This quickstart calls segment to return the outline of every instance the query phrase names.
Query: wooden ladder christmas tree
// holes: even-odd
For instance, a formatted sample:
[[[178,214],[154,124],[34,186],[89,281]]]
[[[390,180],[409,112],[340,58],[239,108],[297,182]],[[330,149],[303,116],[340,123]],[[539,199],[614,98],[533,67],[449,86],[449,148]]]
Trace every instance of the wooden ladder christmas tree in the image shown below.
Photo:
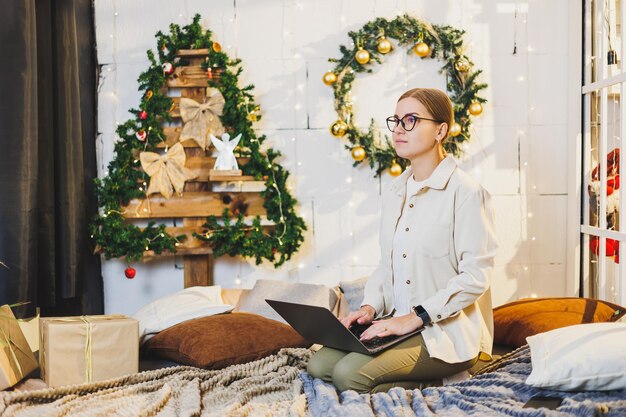
[[[264,258],[278,266],[285,262],[300,246],[305,225],[294,209],[296,202],[286,189],[287,172],[275,160],[281,154],[269,147],[262,153],[260,147],[266,137],[257,137],[251,126],[258,117],[258,109],[250,92],[253,86],[237,87],[240,60],[230,61],[219,45],[211,40],[211,32],[201,30],[197,14],[192,24],[181,28],[171,24],[171,35],[157,34],[159,43],[158,62],[152,51],[147,51],[152,66],[139,77],[140,88],[145,90],[139,109],[130,109],[136,117],[117,127],[117,133],[121,139],[116,145],[114,158],[109,165],[108,175],[96,181],[101,213],[90,227],[98,250],[108,258],[124,256],[129,263],[136,260],[175,253],[184,255],[184,287],[213,284],[213,257],[224,254],[254,257],[259,264]],[[211,145],[212,141],[218,144],[222,163],[218,170]],[[175,219],[175,226],[157,225],[154,219]],[[146,227],[139,228],[132,223],[139,218],[152,220]],[[230,148],[236,141],[240,141],[233,154]],[[234,169],[224,169],[226,159]]]

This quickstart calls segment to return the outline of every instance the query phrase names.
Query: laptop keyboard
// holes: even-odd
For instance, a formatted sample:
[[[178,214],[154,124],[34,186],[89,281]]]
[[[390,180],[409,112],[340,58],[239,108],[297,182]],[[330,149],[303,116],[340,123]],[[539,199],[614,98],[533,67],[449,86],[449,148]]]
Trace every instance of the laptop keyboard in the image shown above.
[[[374,349],[398,338],[400,336],[392,335],[393,336],[379,337],[375,337],[371,339],[367,340],[361,340],[361,343],[369,349]],[[353,324],[349,329],[358,339],[361,335],[370,325]]]

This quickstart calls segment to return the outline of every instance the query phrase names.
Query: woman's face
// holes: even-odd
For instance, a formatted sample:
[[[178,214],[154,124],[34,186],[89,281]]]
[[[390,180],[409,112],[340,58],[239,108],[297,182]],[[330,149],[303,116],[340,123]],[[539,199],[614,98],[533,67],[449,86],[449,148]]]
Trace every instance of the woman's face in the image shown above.
[[[433,119],[433,115],[429,113],[423,104],[415,98],[409,97],[401,100],[396,104],[395,116],[399,119],[404,119],[409,128],[413,121],[416,121],[413,129],[409,131],[405,130],[401,123],[398,123],[392,134],[393,145],[398,156],[406,159],[413,160],[420,156],[437,151],[437,143],[438,133],[441,137],[442,123],[427,120],[413,119],[413,117],[422,117]]]

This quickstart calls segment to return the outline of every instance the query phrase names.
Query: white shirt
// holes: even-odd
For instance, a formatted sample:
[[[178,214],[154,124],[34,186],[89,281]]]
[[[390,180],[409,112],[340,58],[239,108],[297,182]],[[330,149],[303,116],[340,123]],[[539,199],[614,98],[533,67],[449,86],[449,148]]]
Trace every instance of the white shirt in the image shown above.
[[[497,247],[490,194],[460,169],[450,156],[442,160],[415,196],[407,195],[406,184],[412,170],[407,170],[383,190],[380,239],[381,255],[379,266],[368,279],[362,304],[373,306],[377,316],[390,313],[394,306],[394,275],[405,274],[401,279],[411,281],[405,287],[409,306],[422,305],[433,321],[422,332],[429,355],[450,363],[463,362],[474,358],[481,352],[491,354],[493,339],[493,318],[490,288],[490,277]],[[397,232],[410,234],[410,245],[394,247],[394,238],[401,216],[405,227]]]
[[[408,294],[408,287],[411,283],[411,273],[406,263],[402,263],[402,255],[405,251],[403,249],[413,244],[412,236],[408,222],[408,217],[406,214],[409,210],[408,205],[411,198],[406,198],[402,213],[395,231],[392,252],[392,264],[394,295],[394,305],[395,311],[394,316],[400,316],[405,315],[412,311],[412,305],[410,305]],[[423,187],[427,180],[417,181],[410,174],[406,182],[406,196],[415,196]]]

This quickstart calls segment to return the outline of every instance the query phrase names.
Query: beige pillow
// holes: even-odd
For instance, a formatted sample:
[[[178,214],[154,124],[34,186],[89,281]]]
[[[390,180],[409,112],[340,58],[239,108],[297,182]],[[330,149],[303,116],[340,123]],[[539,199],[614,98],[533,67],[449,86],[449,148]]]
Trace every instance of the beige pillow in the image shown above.
[[[550,298],[524,299],[506,304],[493,309],[494,321],[494,343],[507,346],[518,347],[526,344],[526,338],[530,336],[559,328],[578,324],[616,321],[624,315],[626,311],[623,307],[605,301],[585,298],[564,298]]]
[[[257,281],[249,293],[241,298],[239,303],[234,310],[237,312],[245,312],[257,314],[270,319],[285,323],[287,322],[267,304],[266,299],[272,299],[295,303],[319,306],[327,308],[333,312],[338,301],[338,297],[334,290],[324,285],[320,285],[297,283],[275,280],[264,280],[262,279]]]

